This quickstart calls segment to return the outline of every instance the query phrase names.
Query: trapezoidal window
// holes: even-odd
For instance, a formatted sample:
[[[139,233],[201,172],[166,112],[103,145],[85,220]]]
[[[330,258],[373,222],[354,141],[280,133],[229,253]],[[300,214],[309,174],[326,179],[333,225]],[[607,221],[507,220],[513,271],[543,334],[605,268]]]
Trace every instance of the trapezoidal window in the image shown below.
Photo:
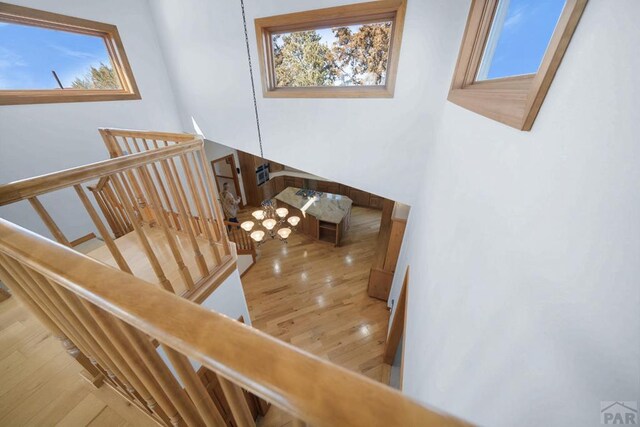
[[[116,27],[111,25],[0,3],[0,105],[136,99],[140,97]]]
[[[586,4],[587,0],[473,0],[448,100],[463,107],[521,130],[530,130],[564,54]]]
[[[383,0],[373,2],[302,12],[257,19],[255,21],[264,97],[393,97],[405,6],[405,2],[398,0]]]

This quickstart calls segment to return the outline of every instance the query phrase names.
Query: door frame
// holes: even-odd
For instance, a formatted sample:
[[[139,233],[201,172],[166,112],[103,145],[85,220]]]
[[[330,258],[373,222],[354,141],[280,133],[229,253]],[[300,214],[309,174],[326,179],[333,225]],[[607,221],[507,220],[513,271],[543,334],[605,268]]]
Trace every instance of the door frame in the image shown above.
[[[409,266],[407,266],[401,290],[397,302],[396,308],[392,319],[390,319],[391,323],[386,342],[383,357],[383,362],[389,365],[392,365],[399,345],[401,341],[403,342],[400,366],[400,390],[402,390],[405,347],[406,330],[407,304],[409,280]]]
[[[240,207],[244,207],[245,205],[242,200],[242,196],[237,169],[235,158],[234,154],[230,154],[211,161],[211,166],[214,174],[216,186],[218,189],[218,193],[221,194],[222,190],[218,182],[218,178],[221,177],[222,178],[233,179],[237,197],[240,197],[241,201],[240,203]],[[215,168],[214,164],[221,161],[227,161],[229,158],[232,171],[232,177],[218,175]]]

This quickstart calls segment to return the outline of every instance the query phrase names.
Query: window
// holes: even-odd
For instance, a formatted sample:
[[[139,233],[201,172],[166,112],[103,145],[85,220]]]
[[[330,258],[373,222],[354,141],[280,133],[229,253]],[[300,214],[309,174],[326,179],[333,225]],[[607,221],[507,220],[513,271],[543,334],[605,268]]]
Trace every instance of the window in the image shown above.
[[[117,30],[115,26],[7,4],[0,2],[0,105],[141,99]]]
[[[255,19],[264,97],[393,97],[405,8],[405,2],[400,0],[382,0],[378,1]]]
[[[463,107],[521,130],[530,130],[588,0],[473,0],[448,99]]]

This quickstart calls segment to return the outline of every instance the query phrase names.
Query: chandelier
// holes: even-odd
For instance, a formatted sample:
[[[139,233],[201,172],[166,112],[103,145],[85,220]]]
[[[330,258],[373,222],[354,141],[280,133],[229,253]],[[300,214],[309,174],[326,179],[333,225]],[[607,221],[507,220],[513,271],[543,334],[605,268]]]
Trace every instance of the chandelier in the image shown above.
[[[296,227],[300,221],[300,217],[294,215],[287,218],[289,212],[287,208],[282,207],[276,208],[271,199],[262,203],[262,208],[251,213],[256,222],[250,220],[242,222],[240,226],[259,246],[265,241],[267,236],[274,240],[277,236],[283,243],[288,243],[288,238],[291,233],[296,230]]]
[[[277,236],[283,243],[287,243],[287,239],[300,221],[300,217],[296,216],[287,217],[289,210],[283,207],[279,208],[275,207],[272,200],[267,200],[261,203],[262,209],[251,212],[255,221],[245,221],[239,225],[259,246],[265,240],[265,236],[269,236],[273,240]],[[260,156],[263,165],[265,164],[256,94],[250,50],[246,18],[243,0],[240,1],[242,13],[244,31],[253,101],[256,123],[256,128],[260,151]]]

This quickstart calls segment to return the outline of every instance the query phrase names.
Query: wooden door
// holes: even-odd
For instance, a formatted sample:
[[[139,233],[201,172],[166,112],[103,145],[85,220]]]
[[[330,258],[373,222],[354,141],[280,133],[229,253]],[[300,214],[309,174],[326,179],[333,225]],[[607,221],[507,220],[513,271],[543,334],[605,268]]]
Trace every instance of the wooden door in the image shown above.
[[[213,170],[217,187],[220,194],[223,188],[223,183],[228,183],[232,192],[237,197],[241,197],[241,193],[237,170],[235,160],[233,154],[231,154],[224,157],[211,161],[211,165]],[[241,201],[241,206],[245,206],[242,203]]]

